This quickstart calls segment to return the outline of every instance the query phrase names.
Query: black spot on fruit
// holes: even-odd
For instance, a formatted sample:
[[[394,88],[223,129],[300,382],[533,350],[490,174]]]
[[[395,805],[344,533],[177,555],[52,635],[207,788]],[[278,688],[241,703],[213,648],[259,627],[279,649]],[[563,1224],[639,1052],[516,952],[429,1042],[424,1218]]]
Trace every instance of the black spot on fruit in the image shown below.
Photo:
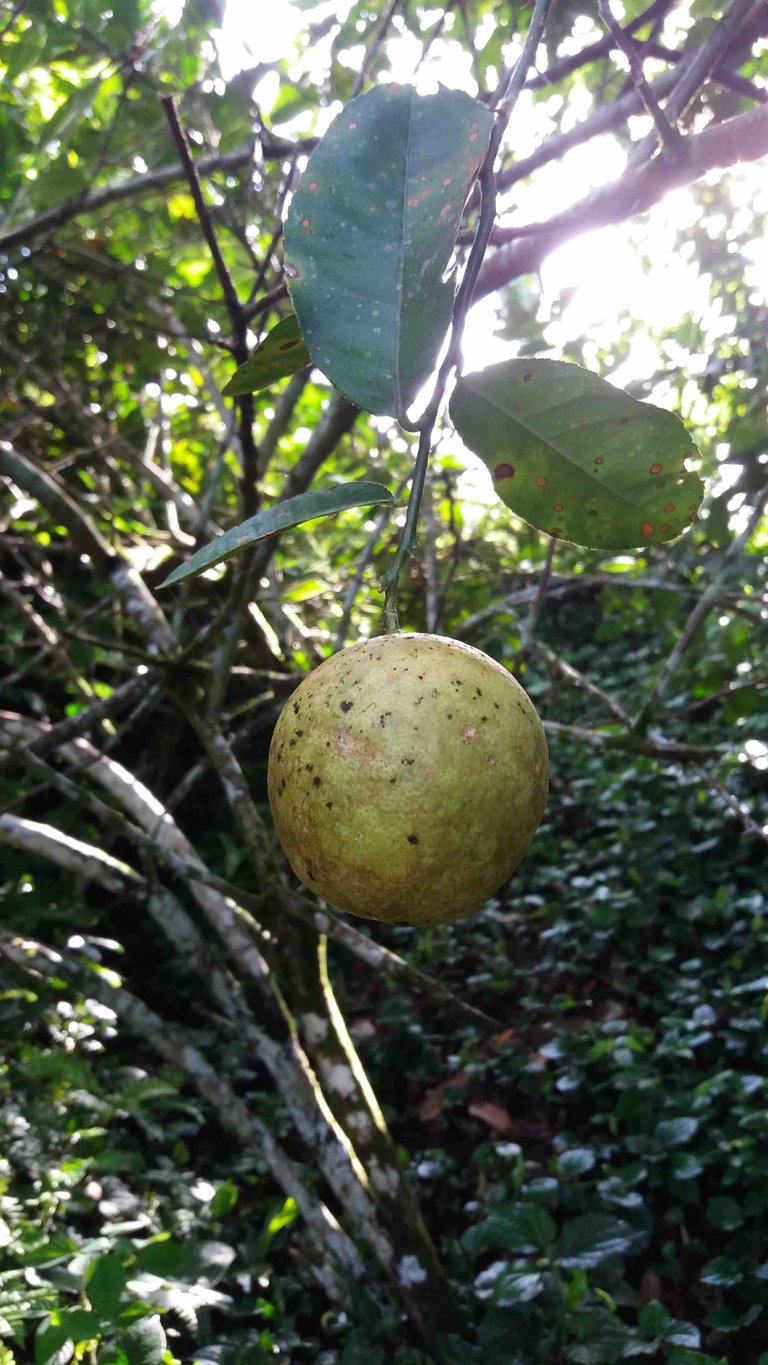
[[[340,703],[340,709],[345,713],[349,712],[353,708],[353,703],[347,700]]]

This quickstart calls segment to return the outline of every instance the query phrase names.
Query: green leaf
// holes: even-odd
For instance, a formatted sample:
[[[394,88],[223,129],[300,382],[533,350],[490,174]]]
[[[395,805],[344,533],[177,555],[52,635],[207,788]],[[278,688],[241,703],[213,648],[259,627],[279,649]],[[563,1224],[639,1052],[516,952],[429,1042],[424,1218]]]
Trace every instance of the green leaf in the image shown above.
[[[492,125],[491,114],[463,92],[443,90],[436,95],[420,96],[409,86],[380,86],[350,102],[337,117],[312,155],[292,202],[285,227],[286,275],[291,299],[312,359],[341,392],[360,407],[373,413],[398,414],[406,410],[434,367],[451,316],[454,282],[443,278],[453,250],[465,199],[488,147]]]
[[[502,1306],[506,1306],[531,1302],[541,1294],[545,1287],[544,1277],[541,1273],[521,1271],[510,1268],[500,1274],[494,1285],[492,1298],[494,1302]]]
[[[233,1182],[226,1180],[218,1186],[210,1204],[210,1211],[212,1216],[218,1218],[231,1211],[236,1205],[239,1193],[238,1188]]]
[[[142,1270],[160,1277],[176,1277],[182,1275],[189,1270],[194,1260],[193,1252],[190,1248],[170,1239],[167,1235],[163,1235],[145,1245],[137,1254],[137,1266]]]
[[[532,1204],[505,1205],[493,1211],[482,1222],[467,1230],[462,1239],[463,1246],[472,1253],[478,1254],[499,1247],[519,1253],[530,1253],[547,1248],[555,1239],[556,1227],[551,1217],[544,1209]]]
[[[460,379],[451,402],[451,417],[463,441],[489,466],[498,495],[517,514],[537,530],[577,544],[611,550],[671,540],[680,535],[694,518],[703,492],[700,477],[685,469],[685,459],[698,453],[683,424],[672,413],[638,401],[579,366],[552,360],[511,360]]]
[[[163,1355],[166,1348],[166,1337],[158,1315],[149,1315],[132,1324],[117,1336],[116,1343],[124,1353],[129,1365],[162,1365]]]
[[[558,1176],[570,1176],[584,1174],[593,1168],[596,1160],[594,1152],[588,1148],[572,1148],[561,1153],[556,1160],[555,1166]]]
[[[701,1273],[701,1279],[703,1283],[719,1287],[731,1287],[741,1282],[744,1277],[736,1262],[728,1256],[722,1255],[711,1260],[704,1268]]]
[[[382,485],[367,481],[355,481],[319,490],[313,490],[276,503],[229,530],[202,548],[164,580],[160,587],[165,587],[195,576],[261,540],[307,521],[356,507],[394,501],[394,495]]]
[[[588,1214],[576,1218],[566,1223],[561,1232],[558,1242],[557,1258],[563,1267],[593,1268],[609,1257],[625,1253],[631,1249],[636,1236],[631,1226],[625,1222],[600,1214]]]
[[[652,1300],[643,1307],[639,1315],[638,1323],[641,1330],[651,1337],[661,1336],[666,1330],[671,1320],[671,1316],[667,1309],[657,1300]]]
[[[103,1319],[110,1321],[118,1314],[121,1297],[127,1281],[128,1273],[125,1268],[121,1256],[116,1253],[108,1253],[98,1258],[90,1267],[86,1280],[86,1292],[93,1308]]]
[[[664,1341],[671,1345],[695,1349],[700,1345],[701,1335],[699,1330],[694,1324],[684,1321],[673,1321],[664,1332]]]
[[[38,1331],[35,1340],[35,1365],[44,1365],[68,1342],[78,1343],[93,1339],[99,1335],[99,1320],[96,1314],[82,1309],[74,1309],[58,1314],[58,1321]]]
[[[691,1116],[682,1116],[678,1118],[660,1121],[657,1125],[654,1134],[655,1140],[660,1146],[667,1147],[683,1146],[696,1134],[699,1125],[697,1119]]]
[[[245,363],[239,367],[222,391],[226,397],[254,393],[271,385],[303,368],[310,363],[310,357],[300,332],[296,318],[293,314],[277,324],[268,334]]]
[[[731,1231],[740,1227],[744,1221],[744,1216],[741,1206],[733,1199],[726,1197],[715,1197],[709,1200],[707,1207],[707,1215],[709,1220],[716,1228],[726,1231]]]

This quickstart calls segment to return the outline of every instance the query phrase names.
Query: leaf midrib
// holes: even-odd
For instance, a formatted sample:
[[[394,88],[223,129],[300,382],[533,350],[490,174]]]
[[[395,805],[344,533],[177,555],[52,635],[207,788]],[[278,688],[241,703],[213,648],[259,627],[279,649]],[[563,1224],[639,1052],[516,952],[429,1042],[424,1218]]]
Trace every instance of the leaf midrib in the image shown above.
[[[547,445],[561,457],[572,469],[585,476],[588,481],[595,484],[603,493],[607,492],[618,499],[626,506],[634,511],[638,510],[637,505],[629,500],[626,496],[596,476],[579,464],[565,452],[555,445],[550,437],[544,435],[532,425],[528,425],[510,413],[486,393],[478,389],[474,390],[489,406],[509,420],[536,437],[540,441]],[[545,410],[550,412],[554,407],[573,400],[565,399]]]

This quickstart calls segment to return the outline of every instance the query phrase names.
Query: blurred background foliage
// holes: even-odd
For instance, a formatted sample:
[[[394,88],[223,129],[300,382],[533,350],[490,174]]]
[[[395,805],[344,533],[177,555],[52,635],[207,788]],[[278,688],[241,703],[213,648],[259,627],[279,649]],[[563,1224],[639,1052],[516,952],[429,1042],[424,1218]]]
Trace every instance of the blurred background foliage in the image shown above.
[[[237,1142],[179,1064],[159,1058],[95,988],[116,974],[211,1061],[325,1198],[323,1179],[246,1039],[226,1024],[142,902],[169,874],[78,795],[30,766],[0,769],[0,817],[44,825],[142,869],[142,887],[114,889],[9,841],[2,843],[2,926],[76,957],[84,976],[40,976],[0,956],[0,1362],[315,1362],[606,1363],[638,1357],[671,1365],[768,1362],[766,1035],[766,520],[760,516],[768,474],[765,164],[710,174],[640,217],[565,244],[539,272],[513,279],[471,318],[464,352],[469,369],[505,353],[573,359],[681,414],[697,439],[708,492],[699,521],[676,545],[610,556],[544,540],[494,500],[487,474],[446,426],[433,459],[416,552],[400,593],[403,626],[451,634],[491,653],[522,679],[549,727],[553,783],[549,811],[521,872],[478,914],[436,931],[360,928],[487,1016],[484,1026],[332,944],[330,968],[336,995],[444,1264],[466,1327],[427,1345],[384,1284],[329,1301],[309,1272],[300,1216],[258,1147]],[[302,154],[361,83],[391,78],[492,90],[531,9],[520,2],[292,4],[258,16],[218,1],[22,0],[0,14],[0,480],[3,708],[37,723],[74,720],[137,679],[128,709],[91,725],[95,740],[168,808],[208,867],[246,892],[264,892],[179,691],[226,734],[265,822],[268,739],[281,705],[301,676],[335,649],[380,629],[380,586],[404,513],[351,511],[289,532],[259,561],[247,603],[236,560],[177,592],[157,595],[184,656],[166,665],[98,554],[105,541],[151,590],[196,544],[241,516],[247,412],[220,397],[233,369],[232,324],[159,98],[173,94],[204,185],[205,201],[253,343],[287,309],[281,291],[280,224]],[[514,165],[632,90],[588,3],[560,0],[532,77],[507,137],[502,222],[544,218],[623,171],[626,149],[648,128],[638,112],[515,182]],[[403,497],[413,440],[390,422],[348,413],[318,372],[304,373],[253,401],[259,497],[375,476]],[[757,4],[682,120],[686,133],[767,102],[768,22]],[[627,0],[623,23],[642,16],[649,76],[664,78],[681,43],[705,40],[725,7],[693,0],[647,6]],[[631,727],[703,595],[709,607],[642,728]],[[267,56],[258,26],[277,25]]]

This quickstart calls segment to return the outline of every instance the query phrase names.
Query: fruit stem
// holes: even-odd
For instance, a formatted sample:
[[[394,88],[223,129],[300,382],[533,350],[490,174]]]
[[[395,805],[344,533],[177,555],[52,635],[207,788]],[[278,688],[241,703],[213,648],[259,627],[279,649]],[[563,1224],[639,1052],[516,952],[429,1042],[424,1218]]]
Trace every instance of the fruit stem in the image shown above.
[[[384,614],[386,634],[399,632],[399,623],[396,603],[398,582],[402,566],[411,553],[416,543],[418,519],[425,482],[432,441],[433,423],[421,429],[403,532],[391,566],[383,576],[385,591]]]

